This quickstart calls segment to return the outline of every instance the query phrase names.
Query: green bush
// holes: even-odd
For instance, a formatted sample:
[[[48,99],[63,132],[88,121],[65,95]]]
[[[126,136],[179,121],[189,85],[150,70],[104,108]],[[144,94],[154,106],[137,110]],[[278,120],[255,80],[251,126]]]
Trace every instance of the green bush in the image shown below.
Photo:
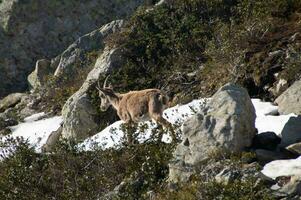
[[[117,33],[107,39],[107,43],[112,46],[117,46],[123,49],[126,65],[114,72],[111,78],[114,86],[120,91],[124,91],[155,87],[156,88],[163,88],[174,94],[185,91],[190,91],[191,83],[199,82],[193,78],[185,75],[199,69],[200,65],[208,59],[204,54],[207,41],[211,39],[215,21],[218,19],[225,22],[229,21],[232,11],[232,7],[237,3],[234,0],[216,1],[186,0],[184,1],[176,0],[172,6],[164,5],[152,10],[146,12],[143,8],[138,11],[129,19],[125,28],[119,33]],[[194,91],[190,95],[190,99],[200,95]]]
[[[268,62],[264,67],[262,64],[268,53],[283,47],[278,46],[279,37],[273,41],[273,35],[281,34],[282,30],[287,28],[282,26],[291,20],[292,15],[300,10],[300,0],[255,1],[237,0],[173,0],[171,5],[164,5],[152,10],[140,9],[129,19],[125,28],[107,39],[107,43],[111,46],[122,48],[126,61],[126,65],[114,72],[111,78],[114,85],[119,92],[153,87],[165,89],[172,96],[177,96],[176,103],[190,100],[200,96],[211,95],[223,84],[230,81],[236,82],[246,87],[252,96],[264,95],[268,92],[263,89],[267,83],[272,85],[275,81],[268,72],[275,64]],[[260,60],[256,61],[257,53],[261,53]],[[290,37],[284,33],[284,37]]]
[[[236,180],[232,183],[226,184],[219,183],[213,180],[208,182],[204,182],[200,180],[195,181],[182,186],[173,192],[169,191],[161,191],[155,199],[181,200],[196,200],[200,199],[205,200],[233,200],[237,199],[242,200],[255,200],[259,199],[264,200],[271,200],[276,199],[266,190],[264,185],[260,184],[256,184],[256,180],[254,178],[250,178],[247,180],[242,181],[240,180]]]
[[[157,141],[155,132],[154,136],[144,144],[128,145],[122,145],[113,149],[103,150],[95,147],[92,151],[82,151],[82,148],[72,143],[65,141],[60,142],[55,148],[54,153],[50,154],[44,154],[36,153],[33,147],[21,138],[17,139],[10,139],[0,143],[0,148],[6,147],[9,153],[1,152],[0,173],[0,199],[66,199],[97,199],[112,190],[123,180],[137,174],[143,179],[143,183],[139,187],[138,191],[134,190],[130,187],[120,195],[132,199],[131,197],[139,197],[147,190],[155,187],[159,184],[166,178],[168,171],[168,163],[171,157],[174,146],[174,144],[167,144]],[[143,127],[140,131],[144,132]]]

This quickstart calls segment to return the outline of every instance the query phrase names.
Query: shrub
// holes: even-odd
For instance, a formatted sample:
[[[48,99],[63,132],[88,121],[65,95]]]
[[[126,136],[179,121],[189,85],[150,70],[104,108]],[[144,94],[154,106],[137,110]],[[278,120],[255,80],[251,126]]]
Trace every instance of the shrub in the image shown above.
[[[2,162],[0,162],[0,199],[67,199],[95,199],[109,192],[123,180],[137,174],[142,177],[144,181],[139,189],[138,193],[130,187],[122,195],[129,197],[140,196],[148,189],[152,188],[159,184],[165,179],[168,172],[168,164],[174,145],[162,143],[154,139],[150,139],[147,143],[143,144],[121,146],[116,149],[110,149],[104,150],[97,148],[86,152],[73,143],[62,141],[56,146],[53,154],[40,154],[35,152],[34,148],[30,146],[27,142],[21,139],[10,139],[0,143],[0,148],[5,147],[9,149],[9,155],[1,152]]]

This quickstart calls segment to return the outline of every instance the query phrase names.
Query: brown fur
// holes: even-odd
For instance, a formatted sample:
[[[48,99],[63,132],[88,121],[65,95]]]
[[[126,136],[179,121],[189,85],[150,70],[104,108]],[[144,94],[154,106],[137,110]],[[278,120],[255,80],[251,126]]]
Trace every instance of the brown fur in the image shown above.
[[[101,110],[106,111],[111,104],[115,108],[120,119],[127,123],[132,124],[133,122],[138,123],[136,122],[143,121],[153,119],[158,123],[168,128],[172,128],[172,125],[162,117],[163,111],[167,106],[168,102],[168,98],[161,90],[157,89],[148,89],[137,91],[131,91],[127,93],[121,94],[114,92],[111,86],[107,87],[106,84],[109,76],[107,76],[101,89],[99,81],[98,83],[98,87],[96,86],[99,91],[99,95],[101,99]],[[172,129],[173,139],[177,139]]]
[[[137,122],[142,121],[153,119],[158,123],[168,128],[171,128],[171,124],[162,117],[163,111],[168,105],[168,98],[161,90],[157,89],[148,89],[137,91],[131,91],[127,93],[121,94],[116,93],[110,88],[106,87],[99,90],[99,94],[101,98],[102,102],[101,107],[104,112],[111,104],[115,108],[120,119],[127,123]]]

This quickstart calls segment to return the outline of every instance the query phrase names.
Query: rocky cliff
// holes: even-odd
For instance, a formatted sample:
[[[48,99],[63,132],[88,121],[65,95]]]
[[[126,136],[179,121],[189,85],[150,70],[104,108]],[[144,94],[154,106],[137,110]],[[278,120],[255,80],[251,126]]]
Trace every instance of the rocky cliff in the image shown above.
[[[35,63],[38,59],[51,58],[59,54],[69,45],[79,37],[96,29],[102,25],[115,19],[124,18],[134,11],[137,7],[143,3],[143,0],[87,0],[53,0],[49,1],[39,0],[3,0],[0,4],[0,73],[1,80],[0,91],[0,98],[9,93],[19,91],[24,91],[27,87],[26,81],[28,74],[35,68]]]

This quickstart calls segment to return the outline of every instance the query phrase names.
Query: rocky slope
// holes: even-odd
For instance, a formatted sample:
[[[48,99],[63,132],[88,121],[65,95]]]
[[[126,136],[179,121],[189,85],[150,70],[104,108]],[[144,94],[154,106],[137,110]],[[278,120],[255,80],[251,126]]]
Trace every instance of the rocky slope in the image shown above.
[[[0,89],[0,98],[9,93],[19,91],[24,91],[27,87],[26,79],[29,73],[34,69],[35,63],[38,59],[49,59],[59,54],[69,45],[79,37],[94,30],[104,24],[116,19],[124,18],[133,12],[137,7],[143,3],[143,0],[117,1],[106,0],[72,1],[67,0],[59,1],[56,0],[52,1],[34,0],[30,1],[14,0],[3,0],[0,4],[0,76],[2,79]]]
[[[38,197],[68,199],[248,199],[300,199],[300,175],[285,173],[278,169],[278,161],[269,163],[262,174],[261,170],[267,162],[282,159],[290,159],[290,167],[300,169],[300,145],[300,87],[301,62],[300,51],[301,33],[300,18],[301,5],[299,1],[252,1],[163,0],[154,7],[140,9],[127,19],[110,21],[116,17],[128,15],[141,1],[84,1],[50,1],[42,5],[42,1],[4,1],[0,5],[0,43],[7,47],[0,50],[0,66],[4,68],[0,73],[4,80],[3,95],[13,83],[10,79],[20,80],[31,72],[28,78],[32,93],[14,93],[0,101],[0,135],[8,135],[14,126],[36,112],[45,111],[43,117],[58,115],[55,128],[42,150],[53,152],[49,154],[39,154],[25,141],[13,138],[0,142],[0,147],[9,147],[12,156],[4,158],[0,165],[0,191],[0,197],[15,199],[22,197],[34,199]],[[89,151],[83,151],[74,142],[82,141],[99,132],[118,119],[113,109],[102,113],[99,108],[100,101],[96,87],[108,75],[117,92],[155,87],[163,90],[170,96],[171,104],[185,103],[202,96],[213,97],[204,107],[190,108],[195,115],[188,118],[179,128],[176,124],[174,129],[182,140],[178,143],[166,144],[158,141],[158,136],[171,132],[160,127],[134,126],[120,126],[122,132],[136,136],[151,131],[153,135],[141,144],[128,145],[122,136],[115,149],[102,149],[90,143]],[[250,97],[273,100],[279,105],[266,112],[255,113]],[[256,132],[255,123],[262,124],[269,122],[269,132],[264,132],[259,128]],[[113,128],[108,135],[113,141],[118,132]],[[264,174],[270,175],[273,170],[277,170],[277,176],[268,179]],[[286,120],[284,127],[279,128],[279,120]],[[15,84],[14,89],[22,89],[21,80],[19,86]],[[29,187],[34,189],[31,193],[26,193]],[[19,69],[25,70],[23,74],[19,74]],[[19,129],[17,135],[23,135]]]

